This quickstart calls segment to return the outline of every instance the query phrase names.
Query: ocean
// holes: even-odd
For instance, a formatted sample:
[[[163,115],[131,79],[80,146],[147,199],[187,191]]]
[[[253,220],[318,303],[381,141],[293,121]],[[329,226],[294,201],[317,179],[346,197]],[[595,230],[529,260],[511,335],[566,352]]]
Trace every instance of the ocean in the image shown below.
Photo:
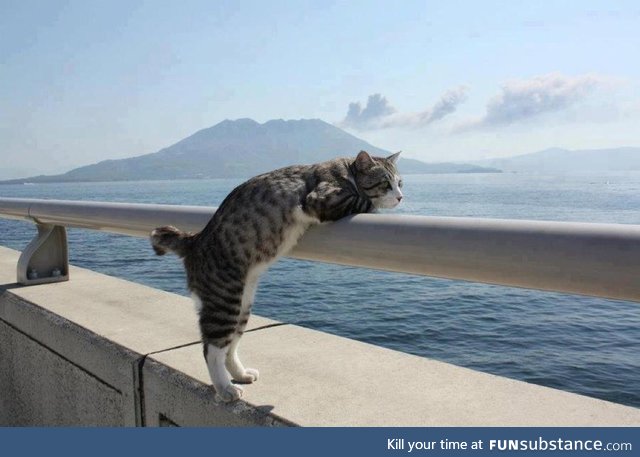
[[[482,371],[640,408],[640,303],[627,302],[354,268],[284,258],[277,263],[262,277],[253,312],[259,315]],[[404,201],[393,213],[425,215],[640,224],[640,171],[597,174],[539,175],[506,173],[488,174],[405,175]],[[147,240],[78,229],[69,229],[70,262],[75,265],[180,294],[186,295],[184,274],[179,260],[175,256],[156,257]],[[57,184],[0,186],[0,197],[39,198],[216,206],[241,180],[200,180]],[[0,219],[0,245],[22,250],[35,233],[35,225],[25,222]]]

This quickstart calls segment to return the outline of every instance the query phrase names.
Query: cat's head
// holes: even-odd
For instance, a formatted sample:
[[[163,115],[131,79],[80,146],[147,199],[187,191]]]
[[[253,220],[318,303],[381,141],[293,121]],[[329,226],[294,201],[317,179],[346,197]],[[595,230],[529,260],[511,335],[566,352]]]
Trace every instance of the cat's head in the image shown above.
[[[355,176],[356,183],[361,193],[365,194],[372,202],[375,209],[393,208],[399,204],[403,197],[401,189],[402,185],[402,180],[397,170],[396,165],[400,152],[394,154],[386,158],[376,157],[372,157],[365,151],[361,151],[357,156],[354,163],[357,172]]]

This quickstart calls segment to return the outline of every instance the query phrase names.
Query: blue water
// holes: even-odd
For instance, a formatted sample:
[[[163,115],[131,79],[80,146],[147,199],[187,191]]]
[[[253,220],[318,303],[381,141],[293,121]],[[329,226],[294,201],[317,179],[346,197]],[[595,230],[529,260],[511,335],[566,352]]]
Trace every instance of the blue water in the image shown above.
[[[470,283],[285,259],[274,265],[261,282],[254,311],[260,315],[479,370],[633,406],[640,407],[640,304],[635,303]],[[406,198],[395,212],[410,214],[640,224],[640,172],[554,176],[513,174],[417,175],[404,177]],[[181,263],[174,257],[155,257],[146,240],[76,229],[69,230],[70,259],[73,264],[177,293],[186,294]],[[240,180],[177,181],[0,186],[0,196],[216,206]],[[0,219],[0,245],[22,250],[36,231],[31,223]]]

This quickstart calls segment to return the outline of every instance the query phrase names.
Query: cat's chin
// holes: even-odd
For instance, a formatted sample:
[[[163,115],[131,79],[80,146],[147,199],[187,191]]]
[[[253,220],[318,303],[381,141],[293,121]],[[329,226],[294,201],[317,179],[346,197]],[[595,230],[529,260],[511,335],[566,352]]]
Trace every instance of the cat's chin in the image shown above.
[[[381,211],[382,210],[388,210],[396,208],[399,204],[401,202],[395,202],[397,203],[386,204],[382,204],[378,205],[374,204],[372,208],[372,212],[376,213]]]

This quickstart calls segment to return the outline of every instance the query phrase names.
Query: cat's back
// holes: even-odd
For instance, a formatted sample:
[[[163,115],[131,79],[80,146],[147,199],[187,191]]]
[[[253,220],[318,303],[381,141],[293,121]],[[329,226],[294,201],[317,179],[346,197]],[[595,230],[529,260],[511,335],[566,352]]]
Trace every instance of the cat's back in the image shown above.
[[[251,178],[238,186],[228,195],[218,209],[217,213],[221,219],[228,214],[242,208],[249,208],[269,206],[294,209],[293,208],[302,204],[307,194],[313,190],[322,181],[335,181],[339,179],[346,179],[346,159],[335,159],[330,161],[309,165],[297,165],[285,167],[261,174]]]
[[[310,166],[302,166],[298,165],[274,170],[251,178],[238,186],[228,194],[216,212],[217,218],[222,218],[229,214],[238,210],[268,206],[289,205],[300,199],[309,179]]]

